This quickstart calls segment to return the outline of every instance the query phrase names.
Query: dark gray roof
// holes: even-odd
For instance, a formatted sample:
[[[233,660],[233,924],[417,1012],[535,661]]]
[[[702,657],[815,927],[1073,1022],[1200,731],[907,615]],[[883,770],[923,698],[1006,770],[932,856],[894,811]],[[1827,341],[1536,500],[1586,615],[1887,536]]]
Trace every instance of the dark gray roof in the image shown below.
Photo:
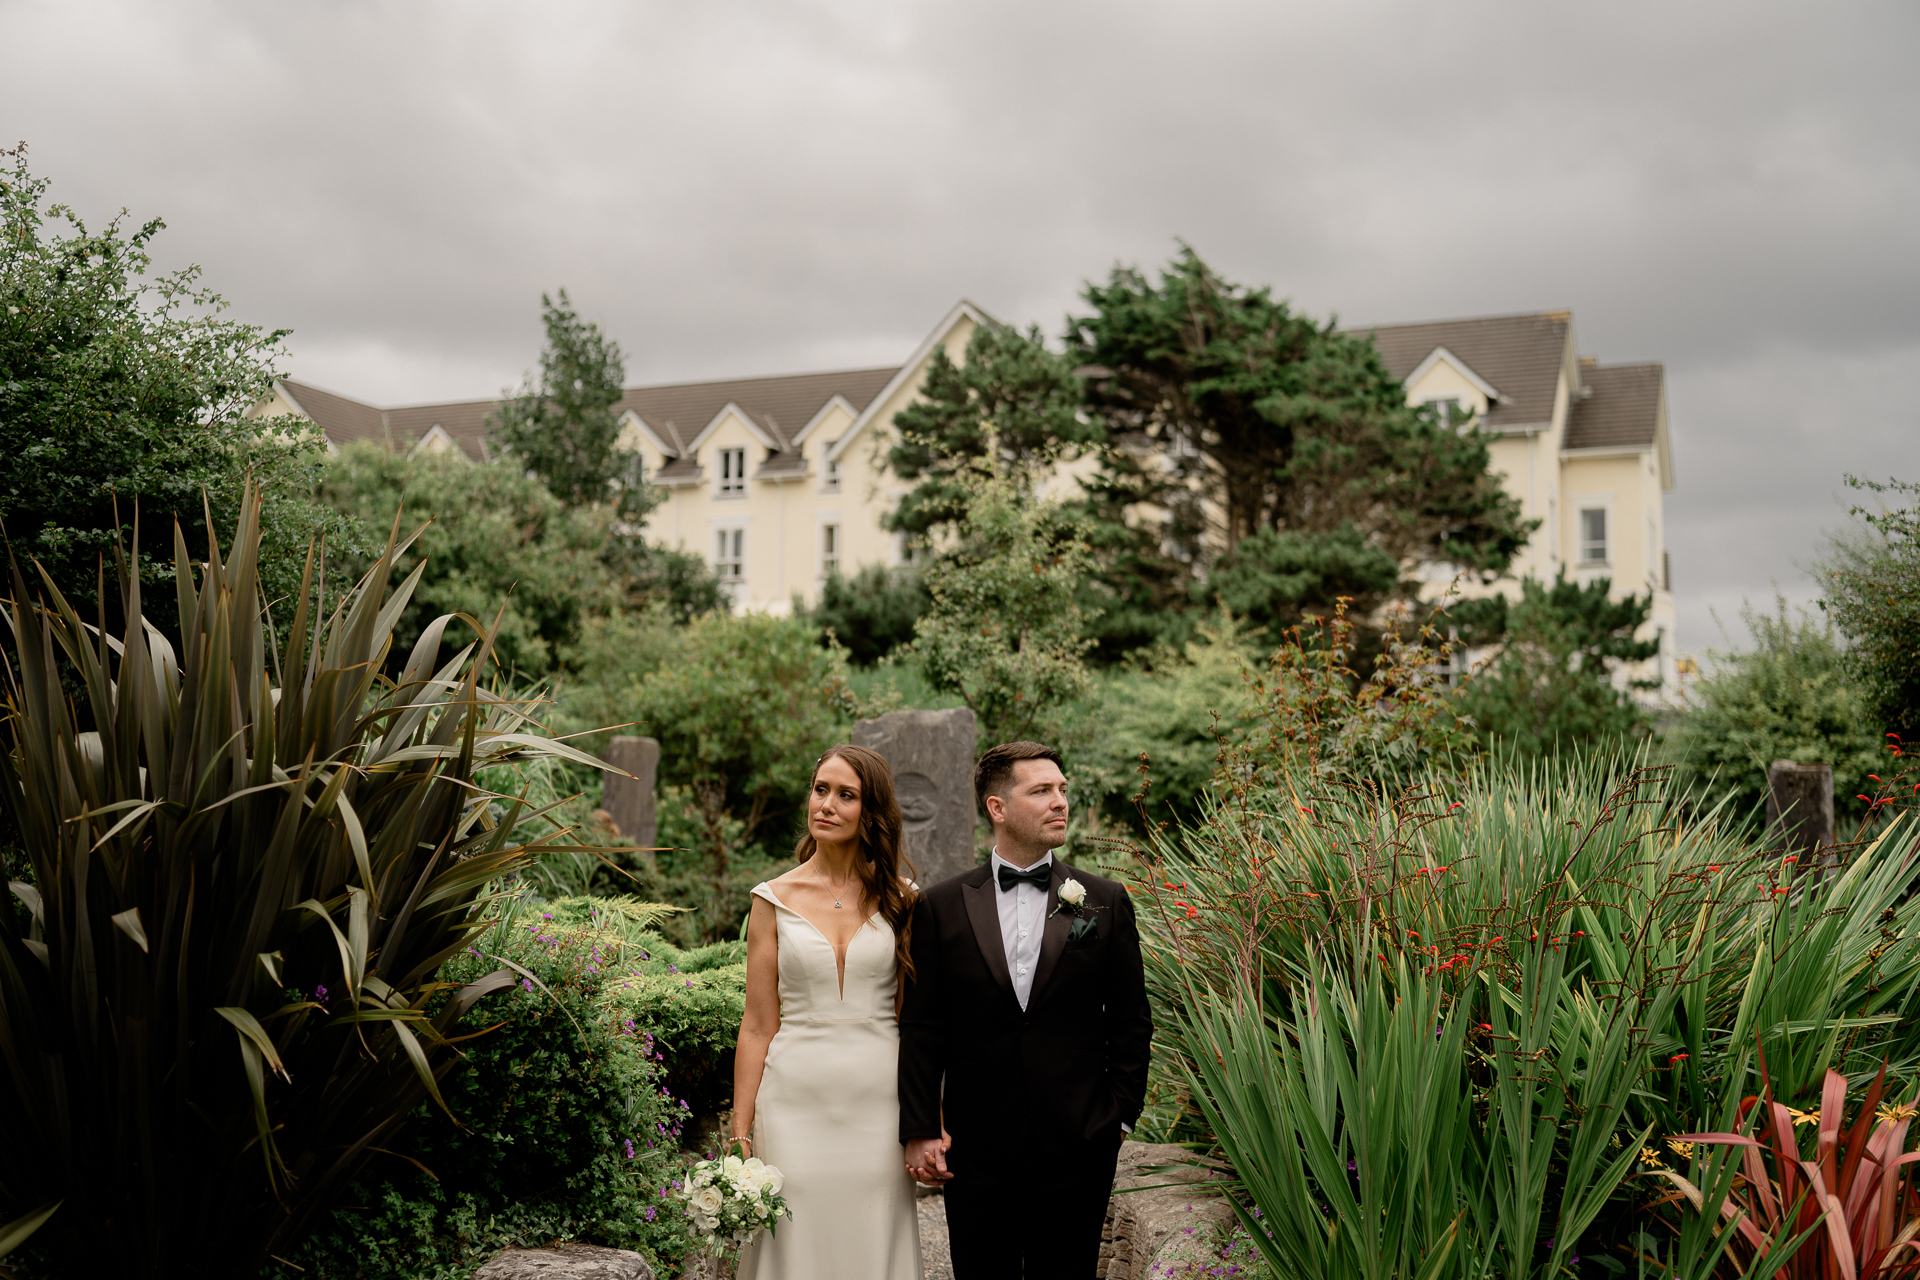
[[[1602,366],[1583,356],[1580,366],[1582,381],[1589,393],[1574,402],[1562,447],[1569,449],[1618,447],[1650,448],[1655,445],[1663,387],[1664,367],[1659,363]]]
[[[786,478],[806,474],[809,465],[803,453],[796,448],[772,453],[759,465],[754,474],[755,478]]]
[[[806,468],[804,462],[778,461],[792,450],[793,439],[836,394],[846,399],[856,413],[863,411],[900,370],[884,368],[629,388],[615,406],[616,412],[631,410],[659,434],[672,452],[680,454],[728,403],[735,403],[780,447],[760,469],[760,473],[777,474]],[[487,458],[486,423],[497,402],[490,400],[439,403],[384,409],[287,379],[280,380],[286,391],[336,446],[363,440],[384,442],[408,450],[438,424],[469,457]],[[660,480],[697,479],[701,468],[678,460],[657,472]]]
[[[836,394],[845,398],[857,413],[863,411],[900,370],[896,367],[630,388],[616,406],[616,411],[632,410],[676,452],[682,452],[728,403],[735,403],[775,440],[783,453],[792,447],[793,439]]]
[[[1520,315],[1350,328],[1345,332],[1372,335],[1386,365],[1397,378],[1406,379],[1436,348],[1445,347],[1502,395],[1482,424],[1490,431],[1544,424],[1552,420],[1556,390],[1566,353],[1571,316],[1566,310]]]

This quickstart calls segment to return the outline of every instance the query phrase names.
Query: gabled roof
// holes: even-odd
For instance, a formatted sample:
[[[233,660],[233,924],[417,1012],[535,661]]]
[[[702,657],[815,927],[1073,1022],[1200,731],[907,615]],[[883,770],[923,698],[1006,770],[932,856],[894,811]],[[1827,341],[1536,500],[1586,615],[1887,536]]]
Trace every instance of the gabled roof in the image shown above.
[[[845,400],[856,414],[865,409],[899,372],[897,367],[630,388],[616,405],[616,411],[632,410],[673,452],[684,456],[730,404],[773,442],[769,447],[783,453],[791,448],[803,431],[836,396]]]
[[[1526,314],[1346,329],[1346,333],[1371,334],[1390,372],[1405,381],[1439,348],[1469,366],[1467,372],[1501,393],[1482,424],[1489,431],[1537,429],[1552,421],[1557,387],[1569,358],[1571,315],[1565,311]]]
[[[1581,359],[1582,381],[1589,393],[1574,403],[1562,447],[1569,450],[1601,448],[1652,448],[1657,442],[1665,370],[1661,362],[1604,366]]]
[[[1000,323],[967,299],[962,299],[951,309],[905,363],[892,372],[892,376],[862,405],[859,415],[826,453],[828,460],[838,460],[849,448],[854,440],[865,428],[878,410],[892,397],[894,392],[909,381],[930,357],[935,347],[940,344],[962,319],[968,319],[978,327]]]
[[[375,441],[408,453],[438,428],[469,457],[484,460],[487,456],[485,425],[494,401],[475,401],[400,407],[386,410],[306,384],[283,378],[277,381],[283,395],[320,428],[330,442],[337,447],[360,441]]]

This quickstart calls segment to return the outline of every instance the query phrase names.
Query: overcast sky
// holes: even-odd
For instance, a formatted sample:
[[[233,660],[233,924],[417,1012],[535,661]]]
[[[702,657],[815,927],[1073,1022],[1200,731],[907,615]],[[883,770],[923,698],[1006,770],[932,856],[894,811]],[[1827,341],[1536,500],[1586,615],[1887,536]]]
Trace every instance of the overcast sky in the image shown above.
[[[631,383],[898,363],[960,296],[1058,334],[1083,282],[1120,261],[1157,266],[1183,237],[1230,279],[1269,285],[1307,311],[1364,324],[1570,307],[1583,354],[1666,362],[1677,484],[1666,505],[1682,650],[1741,641],[1740,603],[1815,596],[1803,567],[1848,505],[1842,472],[1920,476],[1920,5],[1902,3],[1495,3],[788,0],[777,3],[184,3],[0,0],[0,139],[29,141],[34,169],[89,217],[164,215],[163,263],[198,262],[243,319],[292,328],[290,374],[378,404],[488,396],[517,381],[539,353],[538,295],[561,286],[624,347]]]

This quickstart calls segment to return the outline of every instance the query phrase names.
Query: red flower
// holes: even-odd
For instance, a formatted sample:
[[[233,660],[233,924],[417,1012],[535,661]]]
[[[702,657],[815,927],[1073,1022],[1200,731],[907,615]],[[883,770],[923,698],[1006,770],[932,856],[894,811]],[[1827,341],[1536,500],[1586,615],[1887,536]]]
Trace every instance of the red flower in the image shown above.
[[[1786,863],[1797,863],[1798,859],[1797,855],[1789,855],[1782,860]]]
[[[1689,1055],[1685,1053],[1680,1053],[1670,1057],[1669,1062],[1670,1066],[1680,1061],[1687,1059]]]
[[[1482,1031],[1492,1031],[1491,1024],[1483,1023],[1478,1025]]]

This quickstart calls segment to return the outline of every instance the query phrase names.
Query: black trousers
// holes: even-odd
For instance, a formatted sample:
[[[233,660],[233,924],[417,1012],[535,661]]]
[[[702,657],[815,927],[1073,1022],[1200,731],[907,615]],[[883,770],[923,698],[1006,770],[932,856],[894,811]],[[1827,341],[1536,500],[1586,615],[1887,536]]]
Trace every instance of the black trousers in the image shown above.
[[[1117,1129],[1112,1140],[1088,1144],[1076,1153],[978,1164],[961,1159],[949,1163],[955,1177],[943,1187],[955,1280],[1094,1280],[1120,1143]]]

